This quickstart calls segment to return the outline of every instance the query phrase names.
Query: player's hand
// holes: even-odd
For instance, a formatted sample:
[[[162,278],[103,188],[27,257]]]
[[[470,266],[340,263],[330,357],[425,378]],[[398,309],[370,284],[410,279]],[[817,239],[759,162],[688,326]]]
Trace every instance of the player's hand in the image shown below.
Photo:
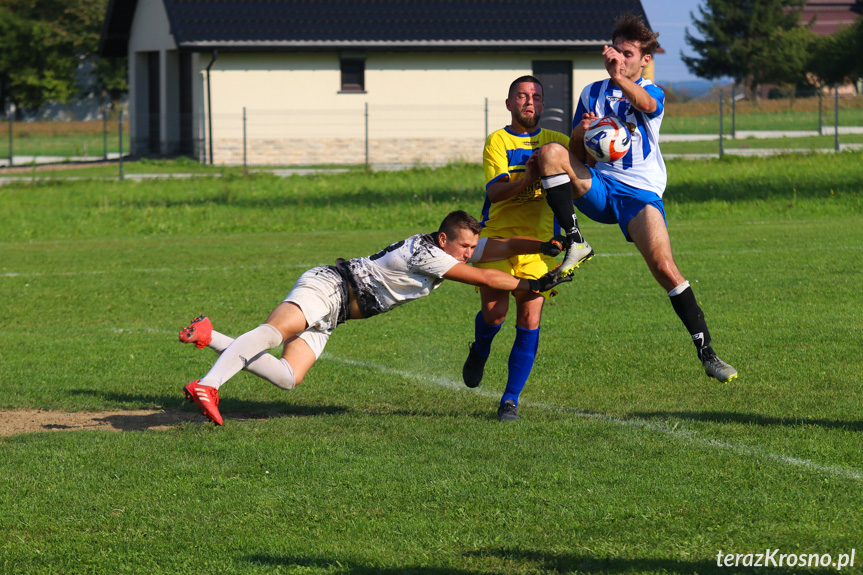
[[[536,152],[534,152],[528,159],[525,164],[525,173],[522,179],[524,180],[530,188],[534,182],[540,178],[540,174],[536,159]]]
[[[620,77],[625,76],[625,61],[622,54],[612,46],[604,46],[602,55],[605,57],[605,67],[610,77],[615,80]]]
[[[575,124],[571,136],[571,140],[583,141],[585,132],[586,132],[592,122],[599,117],[593,112],[583,113],[581,122]]]
[[[549,272],[537,279],[528,279],[530,287],[530,291],[534,293],[540,293],[548,291],[562,283],[572,281],[572,276],[564,276],[559,273],[559,265]]]
[[[566,237],[562,235],[558,235],[546,242],[541,242],[541,253],[548,256],[555,257],[561,253],[565,249],[566,243]]]

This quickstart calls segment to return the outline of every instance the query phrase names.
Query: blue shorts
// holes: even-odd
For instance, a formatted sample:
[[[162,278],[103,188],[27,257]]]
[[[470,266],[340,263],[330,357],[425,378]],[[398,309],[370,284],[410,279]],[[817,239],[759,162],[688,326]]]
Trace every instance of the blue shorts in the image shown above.
[[[574,201],[575,206],[585,215],[595,221],[608,224],[617,223],[628,242],[633,242],[627,231],[628,224],[645,206],[651,205],[658,209],[663,216],[667,227],[667,220],[661,197],[654,192],[636,188],[621,182],[610,176],[602,174],[591,168],[592,180],[590,190],[581,198]]]

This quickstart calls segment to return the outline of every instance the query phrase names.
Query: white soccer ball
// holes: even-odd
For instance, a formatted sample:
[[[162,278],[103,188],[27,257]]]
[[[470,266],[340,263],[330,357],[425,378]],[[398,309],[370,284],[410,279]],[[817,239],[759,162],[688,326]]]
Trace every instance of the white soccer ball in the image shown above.
[[[619,117],[612,115],[599,118],[592,122],[585,132],[584,138],[585,148],[597,161],[606,162],[613,162],[623,157],[629,150],[631,143],[631,136],[628,128]]]

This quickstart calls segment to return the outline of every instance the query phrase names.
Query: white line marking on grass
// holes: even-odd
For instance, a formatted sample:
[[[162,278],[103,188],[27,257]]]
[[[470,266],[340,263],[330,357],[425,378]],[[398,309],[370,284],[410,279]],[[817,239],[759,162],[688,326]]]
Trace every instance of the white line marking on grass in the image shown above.
[[[600,413],[589,412],[573,408],[558,406],[541,402],[525,401],[521,403],[548,411],[570,413],[580,417],[598,420],[628,427],[646,429],[706,446],[750,456],[764,458],[796,467],[804,467],[826,474],[863,481],[863,472],[838,466],[824,465],[805,459],[778,454],[756,447],[724,441],[702,436],[690,430],[680,429],[664,424],[638,418],[622,418]],[[444,387],[467,391],[462,382],[446,378],[430,376],[409,371],[392,368],[386,365],[335,357],[325,352],[323,359],[331,360],[339,363],[377,370],[384,373],[396,375],[424,383],[431,383]],[[476,389],[472,392],[488,397],[499,398],[500,393],[484,389]]]

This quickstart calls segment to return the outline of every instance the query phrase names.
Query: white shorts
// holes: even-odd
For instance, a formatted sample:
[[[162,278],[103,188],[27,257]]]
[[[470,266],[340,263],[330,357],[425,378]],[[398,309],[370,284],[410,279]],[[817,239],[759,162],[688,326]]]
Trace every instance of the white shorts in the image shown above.
[[[308,344],[315,354],[316,359],[320,357],[333,330],[347,319],[348,301],[348,291],[347,284],[334,268],[326,266],[310,269],[301,275],[284,301],[293,303],[299,307],[305,318],[309,328],[297,335]]]

